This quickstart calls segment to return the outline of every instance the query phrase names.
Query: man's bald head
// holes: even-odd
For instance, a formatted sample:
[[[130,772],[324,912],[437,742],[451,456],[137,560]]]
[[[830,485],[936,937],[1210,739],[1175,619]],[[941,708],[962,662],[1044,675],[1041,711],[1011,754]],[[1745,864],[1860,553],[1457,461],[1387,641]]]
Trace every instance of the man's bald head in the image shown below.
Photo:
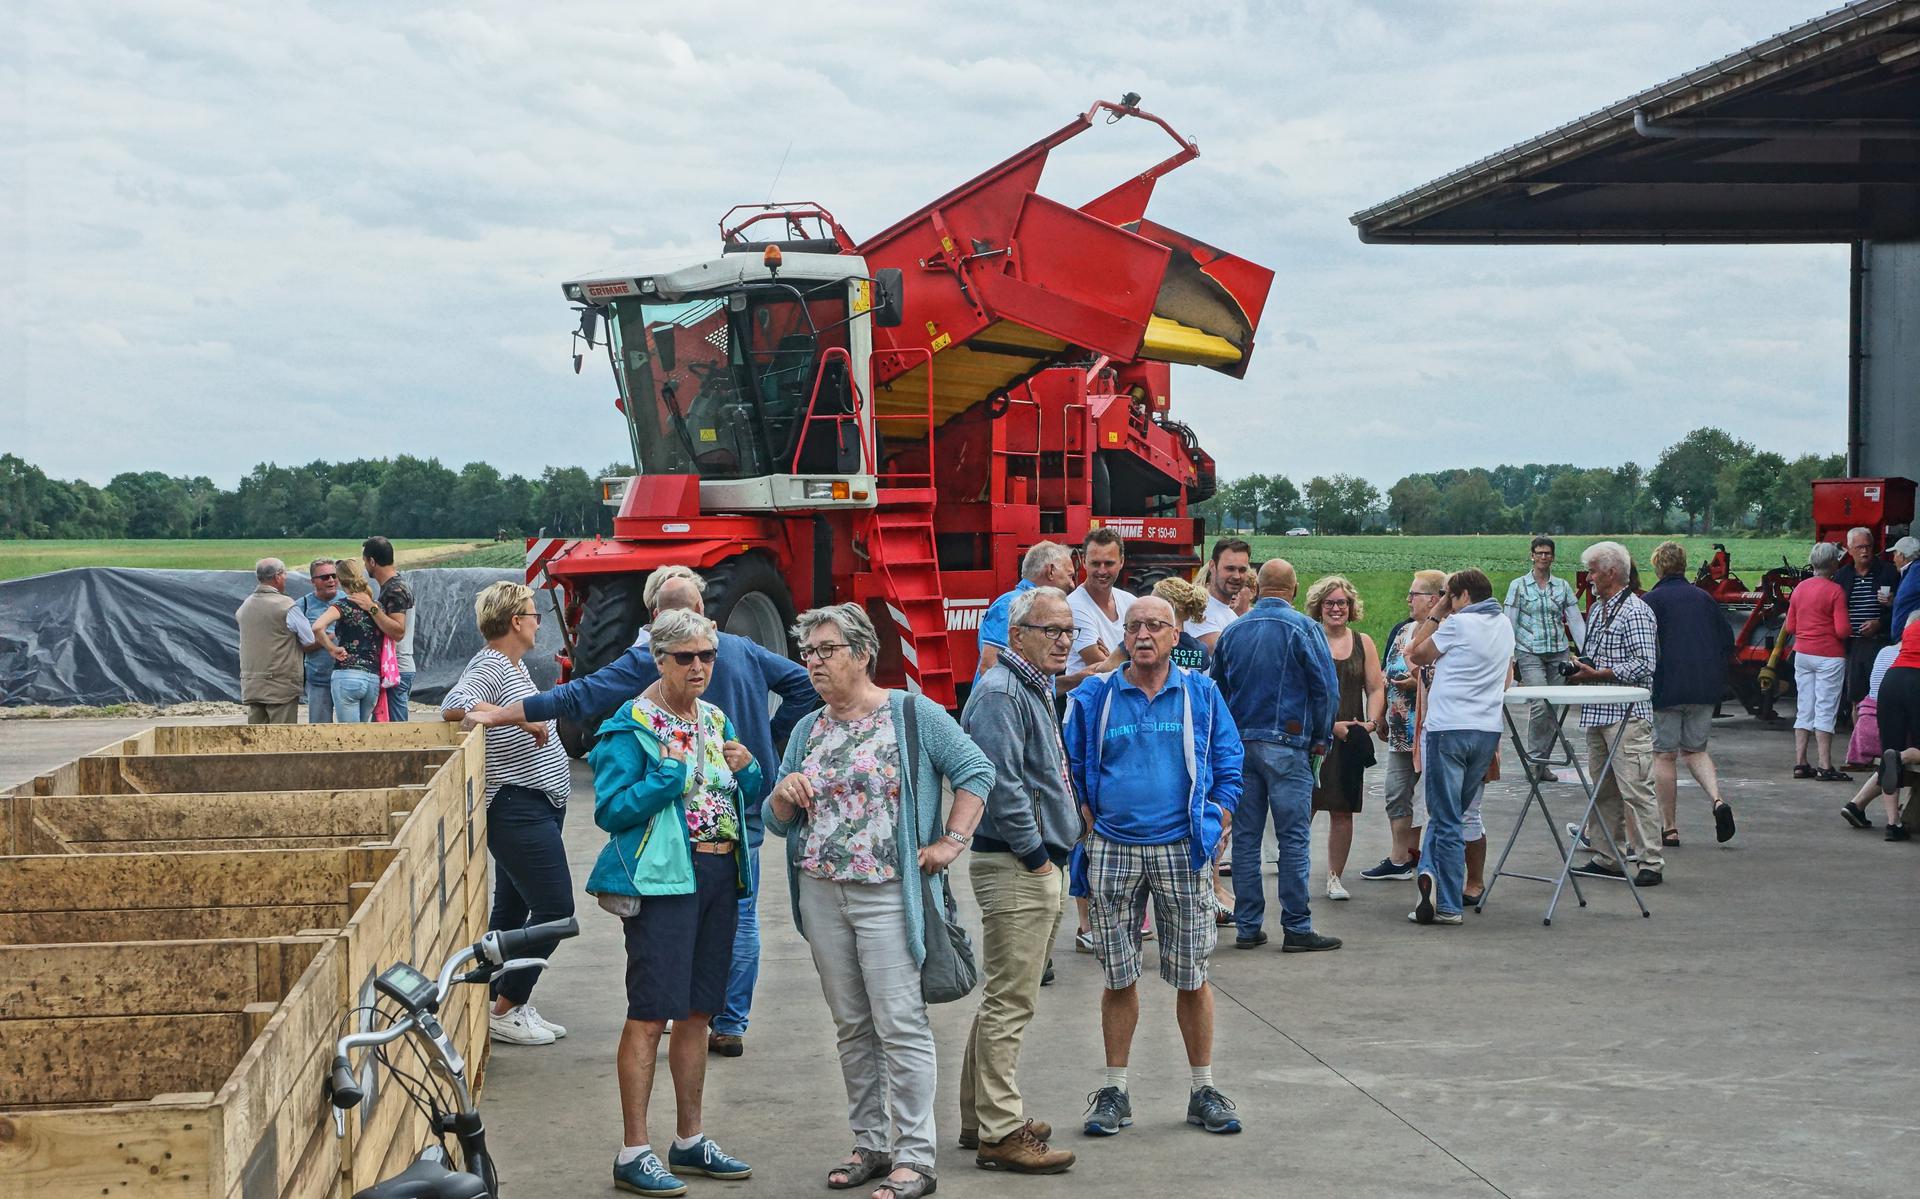
[[[1258,589],[1261,597],[1271,596],[1290,599],[1296,594],[1298,587],[1297,576],[1294,566],[1285,559],[1274,557],[1263,563],[1258,573]]]
[[[688,610],[704,615],[703,598],[699,586],[691,579],[676,577],[665,581],[658,591],[654,609],[656,615],[661,612],[673,610]]]

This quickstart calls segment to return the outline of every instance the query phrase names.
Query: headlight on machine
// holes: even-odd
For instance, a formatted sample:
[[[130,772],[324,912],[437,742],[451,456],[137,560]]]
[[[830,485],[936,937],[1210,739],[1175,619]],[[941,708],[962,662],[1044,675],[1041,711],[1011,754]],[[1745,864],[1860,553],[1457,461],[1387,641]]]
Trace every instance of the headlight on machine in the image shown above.
[[[603,504],[607,506],[618,507],[623,503],[625,494],[631,481],[628,477],[613,477],[601,479]]]
[[[835,500],[845,500],[849,498],[849,483],[844,480],[806,480],[803,484],[803,497],[808,500],[830,501]]]

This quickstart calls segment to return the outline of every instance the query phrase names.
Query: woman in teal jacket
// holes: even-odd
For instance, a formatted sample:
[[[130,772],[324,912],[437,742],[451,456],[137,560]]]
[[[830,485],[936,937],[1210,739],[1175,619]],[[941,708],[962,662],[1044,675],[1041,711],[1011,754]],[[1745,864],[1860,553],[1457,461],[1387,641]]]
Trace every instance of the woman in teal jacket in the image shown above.
[[[935,1189],[935,1047],[921,985],[929,925],[925,904],[945,904],[946,869],[969,842],[994,779],[993,766],[946,711],[923,696],[880,688],[869,675],[880,648],[874,627],[860,606],[845,604],[804,612],[795,630],[801,661],[826,707],[796,726],[762,815],[767,832],[786,837],[787,870],[796,923],[809,945],[837,1028],[854,1152],[828,1173],[828,1187],[849,1190],[885,1173],[870,1193],[880,1199],[917,1199]],[[955,802],[942,821],[941,778],[951,781]]]
[[[617,1058],[626,1142],[613,1168],[616,1186],[647,1196],[676,1196],[687,1189],[677,1173],[744,1180],[752,1170],[703,1134],[701,1105],[710,1017],[724,1007],[740,898],[751,893],[743,796],[761,793],[762,772],[720,709],[700,698],[709,683],[717,644],[714,623],[690,610],[663,612],[649,630],[660,679],[604,722],[588,758],[595,772],[595,823],[610,835],[586,887],[625,924],[628,1009]],[[668,1021],[674,1022],[669,1051],[675,1083],[678,1128],[695,1130],[675,1140],[664,1165],[650,1143],[647,1113],[659,1040]]]

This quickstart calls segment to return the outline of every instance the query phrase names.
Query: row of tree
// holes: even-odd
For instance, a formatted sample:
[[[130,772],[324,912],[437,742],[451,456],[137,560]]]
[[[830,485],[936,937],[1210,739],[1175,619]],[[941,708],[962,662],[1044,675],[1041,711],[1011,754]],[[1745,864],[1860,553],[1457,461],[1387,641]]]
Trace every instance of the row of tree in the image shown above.
[[[0,455],[0,539],[358,537],[374,532],[402,538],[524,536],[543,528],[571,535],[611,532],[611,511],[602,504],[598,477],[579,467],[549,467],[534,479],[503,473],[484,463],[469,463],[456,472],[436,459],[407,456],[336,463],[318,461],[301,466],[258,465],[231,490],[223,490],[206,477],[169,476],[159,471],[122,473],[100,488],[83,480],[57,481],[13,454]],[[631,473],[631,468],[610,467],[606,473]]]
[[[1792,459],[1771,451],[1761,451],[1717,428],[1696,429],[1663,452],[1651,472],[1630,461],[1616,468],[1583,468],[1568,464],[1528,464],[1408,474],[1382,493],[1364,480],[1345,474],[1310,479],[1303,490],[1283,475],[1253,474],[1222,483],[1215,496],[1197,509],[1214,526],[1272,535],[1300,526],[1322,533],[1396,530],[1410,534],[1673,532],[1770,535],[1811,531],[1811,481],[1845,474],[1844,455],[1803,454]]]

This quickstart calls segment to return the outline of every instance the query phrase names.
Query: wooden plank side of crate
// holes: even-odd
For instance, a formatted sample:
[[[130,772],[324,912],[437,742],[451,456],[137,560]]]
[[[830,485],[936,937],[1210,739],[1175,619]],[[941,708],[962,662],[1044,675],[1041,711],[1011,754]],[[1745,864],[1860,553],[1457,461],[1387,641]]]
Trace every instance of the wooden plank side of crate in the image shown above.
[[[311,1136],[293,1173],[280,1192],[278,1199],[345,1199],[352,1193],[346,1188],[345,1163],[347,1142],[337,1137],[330,1123]],[[229,1194],[228,1199],[272,1199],[272,1197],[242,1191]]]
[[[377,997],[371,986],[377,974],[396,962],[406,961],[431,974],[440,963],[424,960],[415,952],[411,862],[407,853],[390,851],[393,862],[375,883],[347,929],[349,1006],[374,1003]],[[416,1117],[409,1102],[389,1076],[362,1071],[363,1085],[367,1085],[367,1099],[348,1117],[353,1129],[351,1152],[352,1190],[378,1180],[378,1166],[395,1132],[404,1121],[413,1134],[425,1136],[425,1119]],[[351,1029],[369,1027],[362,1016],[350,1025]]]
[[[43,794],[127,794],[236,792],[281,789],[314,789],[332,786],[387,787],[423,782],[454,750],[451,746],[413,749],[124,756],[106,755],[81,759],[74,763],[73,785],[39,792]]]
[[[160,726],[119,743],[118,753],[147,755],[333,751],[344,750],[428,748],[460,744],[465,735],[455,724],[435,720],[400,723],[268,725],[233,724]]]
[[[268,790],[246,792],[20,797],[0,802],[24,807],[64,839],[75,843],[128,842],[127,852],[142,852],[137,842],[303,836],[377,836],[386,826],[388,812],[411,809],[425,787],[387,787],[359,789],[329,788],[302,791]]]
[[[249,1032],[245,1018],[238,1011],[229,1013],[8,1020],[0,1028],[0,1107],[144,1101],[161,1092],[217,1090],[246,1050]]]
[[[69,912],[139,908],[276,906],[339,903],[365,849],[314,849],[310,850],[222,851],[151,854],[32,855],[0,858],[0,913]]]
[[[278,938],[265,942],[216,940],[34,945],[0,945],[0,1037],[9,1019],[91,1016],[165,1015],[236,1011],[251,1002],[279,1000],[288,993],[297,974],[326,941],[315,938]]]
[[[333,929],[343,925],[351,912],[345,901],[338,903],[93,911],[0,912],[0,944],[29,945],[100,942],[190,940],[276,937],[316,928]]]
[[[103,1195],[121,1199],[217,1199],[210,1187],[213,1116],[204,1105],[170,1104],[0,1113],[0,1199],[90,1199]]]
[[[224,1194],[240,1182],[252,1194],[278,1195],[295,1171],[315,1127],[331,1124],[322,1088],[334,1040],[345,1030],[346,948],[336,940],[315,956],[220,1088],[214,1102],[220,1117],[219,1151],[215,1159],[214,1192]]]

